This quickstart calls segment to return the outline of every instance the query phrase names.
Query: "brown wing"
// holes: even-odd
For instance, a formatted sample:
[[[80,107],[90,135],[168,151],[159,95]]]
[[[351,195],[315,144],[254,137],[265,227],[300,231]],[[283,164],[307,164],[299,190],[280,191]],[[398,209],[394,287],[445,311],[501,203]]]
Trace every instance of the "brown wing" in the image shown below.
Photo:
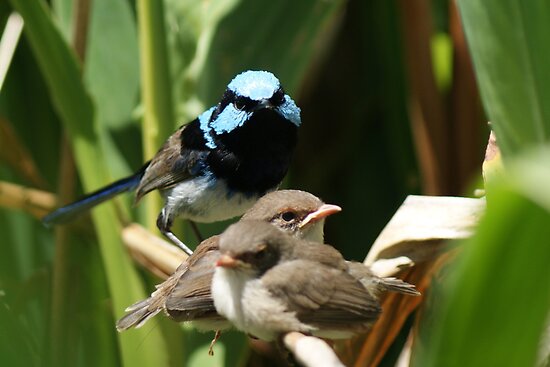
[[[179,321],[189,320],[190,315],[194,313],[207,315],[215,311],[210,293],[210,285],[215,261],[212,257],[218,257],[217,253],[219,236],[213,236],[200,243],[193,254],[177,268],[175,272],[166,280],[157,286],[151,296],[128,307],[127,312],[117,323],[117,330],[125,330],[131,327],[140,327],[150,318],[156,315],[163,309],[172,317]]]
[[[309,241],[302,241],[299,246],[294,246],[292,249],[291,255],[289,255],[289,260],[298,259],[306,259],[314,262],[318,262],[324,265],[334,268],[344,270],[348,269],[347,263],[339,251],[332,246],[327,244],[322,244]]]
[[[182,135],[186,129],[198,129],[198,118],[187,125],[183,126],[177,131],[169,137],[162,147],[152,159],[147,167],[136,191],[136,202],[140,200],[145,194],[156,189],[167,189],[193,176],[201,159],[208,153],[204,150],[185,149],[182,143]]]
[[[213,302],[211,294],[211,284],[215,266],[215,262],[219,256],[218,247],[219,236],[214,236],[201,243],[193,254],[189,259],[188,270],[181,274],[177,283],[166,300],[165,305],[166,312],[174,319],[178,321],[188,321],[216,315],[216,311]]]
[[[364,324],[373,322],[378,316],[381,310],[378,301],[364,288],[362,284],[345,271],[308,260],[293,260],[277,266],[266,272],[262,278],[262,282],[272,294],[280,299],[287,305],[289,310],[295,310],[297,318],[302,322],[322,329],[339,330],[352,330],[364,328]]]

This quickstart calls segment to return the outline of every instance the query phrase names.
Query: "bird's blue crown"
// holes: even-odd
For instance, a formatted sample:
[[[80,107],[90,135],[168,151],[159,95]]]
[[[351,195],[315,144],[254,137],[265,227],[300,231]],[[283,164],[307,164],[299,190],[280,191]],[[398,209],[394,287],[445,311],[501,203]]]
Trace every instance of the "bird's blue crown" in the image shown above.
[[[238,75],[229,83],[228,88],[233,91],[236,95],[249,98],[256,101],[260,101],[263,99],[270,99],[280,87],[280,82],[272,73],[264,71],[246,71]]]
[[[281,88],[279,80],[271,73],[266,71],[246,71],[234,77],[227,87],[229,91],[233,92],[236,98],[243,97],[256,102],[261,103],[268,100],[274,96]],[[200,125],[209,148],[215,148],[216,144],[210,134],[211,130],[215,135],[229,132],[238,127],[243,125],[252,115],[255,112],[237,108],[234,103],[229,103],[223,110],[212,119],[212,114],[217,107],[212,107],[199,116]],[[300,110],[289,95],[284,95],[283,102],[273,109],[287,120],[297,126],[301,125]]]

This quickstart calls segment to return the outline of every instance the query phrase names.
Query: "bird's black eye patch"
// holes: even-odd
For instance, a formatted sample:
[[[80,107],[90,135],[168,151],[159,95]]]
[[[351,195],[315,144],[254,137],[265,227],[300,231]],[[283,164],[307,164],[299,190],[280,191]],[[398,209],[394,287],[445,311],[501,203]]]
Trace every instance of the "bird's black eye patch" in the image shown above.
[[[238,98],[237,97],[234,103],[235,108],[239,110],[243,110],[246,108],[247,104],[245,99],[241,97]]]
[[[222,113],[225,108],[234,101],[235,101],[236,97],[235,93],[231,90],[227,89],[224,93],[220,102],[217,107],[213,112],[210,118],[210,121],[214,121],[220,113]]]
[[[267,245],[263,244],[262,244],[252,251],[248,251],[241,256],[242,260],[247,263],[258,263],[258,262],[263,260],[269,255],[268,253],[268,249]]]
[[[241,96],[236,95],[233,104],[236,109],[241,110],[252,111],[257,103],[257,102],[252,100],[249,98]]]
[[[221,110],[222,110],[228,105],[236,99],[236,94],[231,90],[229,89],[225,91],[223,95],[219,105]]]
[[[264,247],[255,252],[254,255],[255,260],[263,260],[267,255],[268,254],[265,247]]]
[[[291,211],[285,211],[281,216],[284,221],[289,222],[295,219],[297,214]]]
[[[271,104],[275,106],[278,106],[283,104],[285,99],[285,95],[283,89],[281,88],[279,88],[270,99]]]

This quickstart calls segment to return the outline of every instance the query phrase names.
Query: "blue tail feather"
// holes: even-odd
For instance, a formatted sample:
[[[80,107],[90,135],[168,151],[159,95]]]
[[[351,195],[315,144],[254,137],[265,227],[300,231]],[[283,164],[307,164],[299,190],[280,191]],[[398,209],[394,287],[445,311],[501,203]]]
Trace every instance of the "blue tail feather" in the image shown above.
[[[42,221],[45,226],[49,227],[53,225],[69,222],[79,215],[93,207],[105,201],[110,199],[119,194],[127,191],[131,191],[137,188],[144,172],[141,171],[133,175],[119,180],[107,186],[89,194],[78,200],[72,203],[57,209],[42,218]]]

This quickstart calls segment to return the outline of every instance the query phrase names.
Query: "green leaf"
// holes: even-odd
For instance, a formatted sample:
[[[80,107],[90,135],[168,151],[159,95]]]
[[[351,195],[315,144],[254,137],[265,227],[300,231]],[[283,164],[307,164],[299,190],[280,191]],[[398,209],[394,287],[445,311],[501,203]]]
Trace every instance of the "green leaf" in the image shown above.
[[[38,63],[48,85],[53,103],[72,139],[78,167],[85,189],[89,191],[101,186],[107,181],[106,167],[98,137],[94,107],[81,79],[79,67],[75,57],[49,16],[45,3],[40,1],[11,0],[12,4],[25,20],[25,33],[31,45]],[[145,296],[145,292],[136,272],[122,246],[120,239],[120,228],[113,204],[107,204],[100,207],[93,211],[93,218],[98,234],[102,257],[107,277],[115,315],[120,316],[126,306]],[[150,365],[166,365],[169,360],[159,328],[147,330],[139,330],[119,335],[122,360],[125,366],[135,366],[142,363]],[[147,343],[142,342],[147,338]]]
[[[139,89],[139,57],[137,39],[137,32],[133,13],[127,1],[93,0],[92,5],[92,12],[90,22],[84,74],[85,81],[94,100],[99,121],[112,129],[119,129],[132,121],[131,115],[138,101]]]
[[[486,216],[480,224],[476,235],[464,244],[464,251],[454,273],[454,282],[446,286],[446,297],[429,336],[429,350],[418,358],[418,366],[535,366],[541,334],[545,328],[550,301],[550,279],[548,271],[550,260],[550,247],[548,241],[550,234],[550,193],[540,188],[550,186],[550,168],[547,163],[550,158],[550,148],[513,161],[509,165],[509,179],[490,186],[491,194]]]
[[[546,102],[550,97],[550,74],[547,67],[550,56],[550,48],[545,46],[550,29],[550,2],[543,0],[524,1],[520,0],[490,0],[486,1],[460,0],[458,3],[464,28],[471,51],[477,78],[485,108],[496,133],[499,145],[505,157],[530,145],[550,141],[550,104]]]

